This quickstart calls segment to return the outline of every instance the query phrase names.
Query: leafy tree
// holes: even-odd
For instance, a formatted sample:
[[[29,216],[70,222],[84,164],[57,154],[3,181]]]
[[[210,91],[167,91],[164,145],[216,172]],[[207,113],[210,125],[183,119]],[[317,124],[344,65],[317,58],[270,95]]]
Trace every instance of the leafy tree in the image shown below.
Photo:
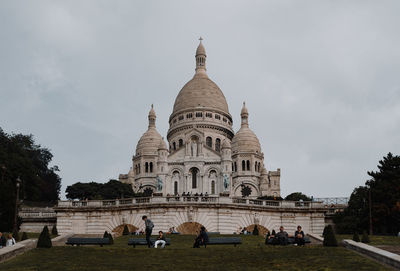
[[[350,233],[356,231],[362,232],[369,229],[370,224],[369,217],[369,209],[370,203],[372,208],[372,224],[374,233],[387,234],[396,234],[398,231],[398,225],[400,225],[400,156],[395,156],[390,153],[379,162],[378,167],[379,171],[371,171],[367,174],[373,178],[368,180],[365,185],[354,189],[349,201],[348,206],[343,212],[338,214],[333,218],[336,225],[336,230],[341,233]]]
[[[51,233],[53,234],[51,235],[58,235],[58,231],[56,225],[53,225]]]
[[[130,233],[127,225],[125,223],[123,231],[123,235],[129,235],[129,233]]]
[[[52,246],[52,244],[47,225],[46,227],[45,225],[39,237],[37,244],[37,248],[51,248]]]
[[[365,232],[364,230],[361,241],[363,243],[370,243],[370,241],[369,237],[366,230]]]
[[[255,235],[259,235],[259,233],[257,225],[255,225],[253,231],[253,233],[251,234]]]
[[[285,200],[292,201],[297,201],[301,200],[306,201],[311,201],[311,198],[300,192],[295,192],[293,193],[292,193],[285,197]]]
[[[335,236],[333,229],[331,225],[325,226],[326,230],[324,229],[325,234],[324,234],[323,238],[324,236],[323,246],[327,246],[334,247],[338,246],[336,237]]]
[[[128,198],[135,197],[136,195],[133,191],[131,185],[120,182],[116,180],[111,180],[108,182],[103,184],[94,182],[84,183],[79,182],[67,187],[66,192],[66,197],[69,199],[78,199],[82,200],[87,199],[91,200],[100,199],[105,199]]]
[[[10,231],[13,224],[15,210],[16,192],[16,180],[19,176],[22,181],[19,191],[21,200],[37,202],[48,202],[55,203],[59,198],[59,194],[61,186],[61,179],[57,173],[59,170],[57,166],[49,166],[53,156],[49,150],[35,143],[33,135],[11,134],[7,134],[0,127],[0,179],[1,183],[0,196],[0,231]]]
[[[356,242],[360,242],[360,240],[359,236],[357,232],[354,232],[352,240]]]
[[[27,234],[28,233],[24,232],[22,234],[21,241],[27,240],[28,239]]]

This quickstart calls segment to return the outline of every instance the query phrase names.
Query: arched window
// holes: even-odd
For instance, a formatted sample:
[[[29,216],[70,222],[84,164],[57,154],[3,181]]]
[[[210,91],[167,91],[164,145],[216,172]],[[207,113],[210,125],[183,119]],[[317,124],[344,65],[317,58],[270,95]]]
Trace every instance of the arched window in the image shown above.
[[[232,163],[232,172],[234,172],[234,163]]]
[[[257,170],[258,166],[258,164],[259,163],[255,162],[255,172],[259,171]]]
[[[211,148],[212,148],[212,138],[211,137],[207,137],[206,140],[206,145]]]
[[[221,140],[218,138],[217,137],[215,144],[215,149],[218,153],[220,150]]]
[[[247,170],[250,171],[250,162],[248,159],[246,163],[247,163]]]
[[[176,150],[176,144],[177,143],[173,142],[173,150]]]
[[[237,164],[238,163],[234,162],[234,171],[237,172]]]
[[[141,172],[141,167],[139,163],[138,165],[138,169],[139,175]]]
[[[192,187],[193,189],[197,188],[197,178],[198,170],[197,168],[193,168],[191,169],[192,181]]]
[[[211,194],[215,194],[215,182],[214,179],[211,183]]]
[[[148,170],[148,162],[146,162],[145,165],[145,171],[147,174]]]
[[[183,146],[183,140],[181,139],[179,139],[179,144],[178,142],[179,148]]]
[[[150,172],[153,172],[153,164],[154,163],[150,162]]]
[[[178,193],[178,183],[176,180],[174,183],[174,195],[177,195]]]
[[[246,161],[242,160],[242,171],[245,171],[245,162]]]
[[[261,165],[259,161],[258,166],[258,171],[259,173],[261,169]]]

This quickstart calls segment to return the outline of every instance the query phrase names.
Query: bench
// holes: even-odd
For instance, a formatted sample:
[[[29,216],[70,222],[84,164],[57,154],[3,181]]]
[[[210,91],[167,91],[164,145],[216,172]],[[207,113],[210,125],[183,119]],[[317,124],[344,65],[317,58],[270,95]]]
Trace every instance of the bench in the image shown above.
[[[220,232],[207,232],[208,235],[220,235]]]
[[[76,246],[85,245],[100,245],[101,247],[104,245],[109,245],[110,243],[109,238],[85,238],[71,237],[67,239],[66,244],[67,245],[78,245]]]
[[[241,237],[220,237],[216,238],[209,238],[208,243],[204,244],[204,247],[207,247],[207,245],[220,245],[233,244],[236,248],[236,245],[242,244],[242,242]]]
[[[137,245],[147,245],[147,242],[145,238],[133,238],[128,240],[128,245],[132,245],[134,249],[136,246]],[[170,238],[166,238],[165,241],[166,241],[166,245],[170,245],[171,244],[171,240]],[[157,239],[153,238],[151,238],[151,242],[154,244]]]
[[[295,238],[293,237],[289,237],[288,240],[287,244],[289,245],[294,244],[295,244]],[[274,242],[275,238],[272,238],[267,241],[268,246],[269,245],[274,245]],[[306,244],[307,244],[311,243],[310,238],[307,236],[304,237],[305,243]]]

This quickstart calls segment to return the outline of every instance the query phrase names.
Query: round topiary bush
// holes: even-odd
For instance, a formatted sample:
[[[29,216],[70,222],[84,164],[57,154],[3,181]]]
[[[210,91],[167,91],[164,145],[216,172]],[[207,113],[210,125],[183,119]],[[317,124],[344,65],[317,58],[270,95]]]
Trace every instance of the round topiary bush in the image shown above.
[[[370,243],[369,235],[368,235],[366,231],[363,231],[363,233],[361,241],[363,243]]]
[[[37,244],[37,248],[51,248],[52,246],[52,244],[48,228],[49,227],[45,226],[42,231],[39,237]]]
[[[352,240],[356,242],[360,242],[360,240],[359,236],[357,232],[356,231],[353,235],[353,236]]]
[[[129,235],[130,233],[127,225],[125,223],[123,231],[123,235]]]
[[[337,240],[334,233],[333,229],[331,225],[329,225],[325,227],[324,232],[324,238],[323,245],[325,246],[334,247],[338,246]]]

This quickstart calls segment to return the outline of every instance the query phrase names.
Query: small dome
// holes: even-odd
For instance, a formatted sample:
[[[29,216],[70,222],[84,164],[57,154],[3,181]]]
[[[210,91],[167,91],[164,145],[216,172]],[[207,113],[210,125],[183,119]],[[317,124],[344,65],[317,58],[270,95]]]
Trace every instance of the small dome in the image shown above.
[[[245,105],[245,102],[243,102],[243,106],[241,112],[241,116],[246,115],[248,115],[248,111]]]
[[[266,176],[268,174],[266,169],[264,166],[261,172],[261,176]]]
[[[229,140],[225,139],[222,144],[222,149],[229,148],[231,148],[231,144],[230,144]]]
[[[241,127],[237,133],[234,136],[232,140],[232,151],[233,153],[244,152],[250,152],[257,153],[261,154],[261,147],[258,139],[254,132],[249,128],[247,127]]]
[[[159,145],[158,149],[161,150],[168,150],[168,148],[166,142],[165,143],[164,138],[162,138]]]
[[[156,156],[159,148],[159,147],[163,140],[161,136],[158,132],[155,127],[150,127],[142,136],[139,141],[136,147],[136,155],[151,154],[155,154]]]

